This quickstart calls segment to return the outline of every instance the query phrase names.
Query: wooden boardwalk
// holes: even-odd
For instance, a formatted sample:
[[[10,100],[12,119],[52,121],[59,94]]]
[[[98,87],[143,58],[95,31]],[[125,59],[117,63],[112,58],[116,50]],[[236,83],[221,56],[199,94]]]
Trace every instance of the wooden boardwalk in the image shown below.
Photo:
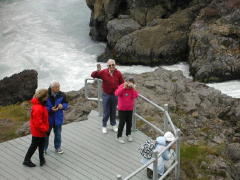
[[[101,134],[101,120],[96,111],[92,111],[86,121],[74,122],[63,126],[62,135],[62,148],[65,152],[62,155],[55,153],[53,145],[53,131],[51,134],[49,148],[47,155],[45,156],[46,164],[42,167],[39,166],[38,152],[35,152],[32,161],[37,164],[37,167],[29,168],[22,165],[23,159],[31,141],[31,135],[0,143],[0,179],[2,180],[8,179],[12,180],[19,179],[37,179],[41,180],[46,179],[71,179],[86,180],[90,179],[95,180],[100,180],[116,179],[116,175],[120,174],[124,177],[134,171],[141,166],[139,153],[138,152],[138,148],[148,137],[139,131],[133,133],[134,142],[121,144],[116,141],[116,134],[109,128],[107,134]],[[147,179],[145,171],[132,179],[139,180],[143,180]]]

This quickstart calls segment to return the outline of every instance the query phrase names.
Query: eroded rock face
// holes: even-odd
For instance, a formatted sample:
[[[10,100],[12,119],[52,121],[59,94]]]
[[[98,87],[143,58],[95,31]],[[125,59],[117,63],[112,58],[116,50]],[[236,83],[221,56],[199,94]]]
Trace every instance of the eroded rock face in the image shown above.
[[[83,87],[80,91],[76,91],[66,92],[69,103],[69,107],[64,113],[65,118],[64,119],[64,123],[66,124],[74,121],[78,121],[87,120],[87,117],[91,110],[96,109],[97,105],[98,104],[94,101],[89,101],[85,98],[84,89]],[[89,87],[89,93],[91,93],[91,97],[97,97],[96,92],[96,85],[93,85]]]
[[[117,17],[119,13],[120,7],[120,2],[122,1],[116,0],[88,0],[86,1],[88,6],[92,11],[91,13],[90,26],[90,36],[94,39],[92,40],[102,41],[106,41],[107,33],[107,22]]]
[[[222,1],[215,0],[209,5],[205,8],[201,10],[200,14],[196,21],[192,24],[191,31],[189,38],[189,42],[190,52],[189,56],[190,70],[195,79],[205,82],[218,81],[233,79],[240,79],[240,2],[234,0]]]
[[[37,73],[35,70],[25,70],[17,74],[15,74],[10,77],[6,77],[0,81],[0,105],[8,105],[29,100],[33,97],[34,94],[38,84]]]
[[[128,15],[142,26],[145,26],[155,18],[160,18],[169,16],[173,12],[179,7],[183,7],[190,2],[185,0],[183,4],[177,1],[159,0],[102,0],[86,0],[87,5],[92,11],[90,23],[90,36],[95,40],[106,41],[107,33],[107,23],[111,20],[118,17],[120,15]]]
[[[107,26],[108,32],[107,38],[109,47],[114,47],[117,41],[123,36],[135,31],[141,27],[137,22],[130,18],[118,18],[120,19],[115,19],[108,22]]]
[[[172,72],[159,68],[153,72],[145,73],[137,75],[132,75],[135,79],[138,92],[163,107],[165,103],[169,105],[169,113],[175,125],[181,129],[181,141],[182,145],[186,144],[189,146],[205,146],[207,152],[203,152],[207,154],[201,161],[199,166],[193,167],[194,171],[186,172],[182,165],[181,179],[188,179],[186,178],[194,179],[201,178],[217,180],[222,179],[237,179],[239,174],[239,142],[234,143],[234,139],[239,137],[240,129],[239,117],[240,99],[235,99],[223,94],[219,91],[200,83],[184,77],[181,71]],[[79,91],[74,91],[66,93],[70,104],[69,108],[65,113],[65,123],[76,121],[86,120],[90,111],[97,108],[97,103],[92,101],[87,101],[84,96],[84,87]],[[139,98],[137,101],[137,113],[143,116],[148,120],[152,122],[158,127],[163,129],[163,114],[152,106]],[[140,122],[137,127],[151,137],[155,137],[159,135],[148,126]],[[96,84],[92,84],[89,88],[91,97],[96,97],[97,88]],[[191,177],[187,176],[192,173]],[[23,130],[26,129],[24,125]]]
[[[227,148],[227,152],[229,156],[231,159],[232,160],[235,162],[240,161],[240,143],[231,143],[233,144],[229,144]]]
[[[189,61],[191,74],[196,80],[204,82],[214,82],[240,78],[240,48],[240,27],[240,4],[239,0],[199,0],[179,1],[157,0],[87,0],[87,4],[91,8],[92,12],[90,24],[91,29],[90,34],[94,40],[107,41],[106,51],[97,60],[106,62],[108,58],[114,58],[119,64],[140,64],[145,65],[172,64],[181,61]],[[121,16],[127,16],[129,21],[119,20]],[[133,24],[133,21],[141,26],[139,27]]]
[[[118,40],[114,48],[113,49],[115,57],[120,64],[140,64],[147,65],[168,64],[172,64],[180,61],[184,61],[187,57],[186,57],[188,46],[188,35],[189,29],[197,13],[196,13],[200,8],[200,6],[197,6],[184,10],[174,14],[166,19],[157,19],[153,22],[154,26],[151,26],[143,28],[127,35]]]

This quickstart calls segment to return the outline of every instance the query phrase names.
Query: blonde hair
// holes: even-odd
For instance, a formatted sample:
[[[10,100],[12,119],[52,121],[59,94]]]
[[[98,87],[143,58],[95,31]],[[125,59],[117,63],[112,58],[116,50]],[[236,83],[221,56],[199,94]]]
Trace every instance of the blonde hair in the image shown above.
[[[43,99],[48,96],[48,90],[46,89],[41,89],[37,91],[36,92],[34,96],[34,98],[36,98],[42,103],[43,103]]]

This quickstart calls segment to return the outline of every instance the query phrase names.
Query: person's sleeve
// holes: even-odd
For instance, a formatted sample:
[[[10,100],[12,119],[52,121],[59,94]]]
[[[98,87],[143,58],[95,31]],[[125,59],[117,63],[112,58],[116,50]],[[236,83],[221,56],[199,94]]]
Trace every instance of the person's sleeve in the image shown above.
[[[169,160],[171,155],[169,151],[170,150],[167,150],[163,152],[162,156],[164,160]]]
[[[66,110],[68,107],[68,103],[67,98],[65,94],[63,94],[63,101],[62,99],[63,110]]]
[[[91,77],[96,78],[102,79],[102,70],[100,71],[93,71],[91,75]]]
[[[135,89],[133,92],[133,97],[134,99],[138,97],[139,95],[139,94]]]
[[[124,80],[121,72],[119,70],[119,84],[125,83],[124,82]]]
[[[52,109],[53,106],[49,99],[48,99],[46,103],[46,105],[48,112],[53,112]]]
[[[39,130],[43,132],[47,132],[49,129],[49,128],[48,124],[44,123],[43,118],[43,112],[39,109],[35,109],[33,112],[32,117],[33,115],[34,119],[33,122],[35,127],[39,129]]]
[[[124,89],[123,85],[120,85],[115,92],[115,96],[121,96],[123,94],[124,90]]]

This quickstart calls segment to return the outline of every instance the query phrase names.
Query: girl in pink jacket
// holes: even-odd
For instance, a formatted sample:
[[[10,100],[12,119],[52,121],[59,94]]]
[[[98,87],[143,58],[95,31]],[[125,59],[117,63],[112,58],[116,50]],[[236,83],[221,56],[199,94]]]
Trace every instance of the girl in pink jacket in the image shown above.
[[[126,133],[127,139],[129,142],[133,141],[133,138],[131,137],[132,117],[134,105],[134,100],[138,97],[138,93],[135,89],[135,83],[133,78],[132,77],[128,77],[130,78],[127,78],[125,83],[121,84],[115,92],[115,95],[118,96],[118,104],[119,120],[120,118],[118,129],[117,140],[121,143],[125,143],[122,137],[122,132],[126,121]]]

